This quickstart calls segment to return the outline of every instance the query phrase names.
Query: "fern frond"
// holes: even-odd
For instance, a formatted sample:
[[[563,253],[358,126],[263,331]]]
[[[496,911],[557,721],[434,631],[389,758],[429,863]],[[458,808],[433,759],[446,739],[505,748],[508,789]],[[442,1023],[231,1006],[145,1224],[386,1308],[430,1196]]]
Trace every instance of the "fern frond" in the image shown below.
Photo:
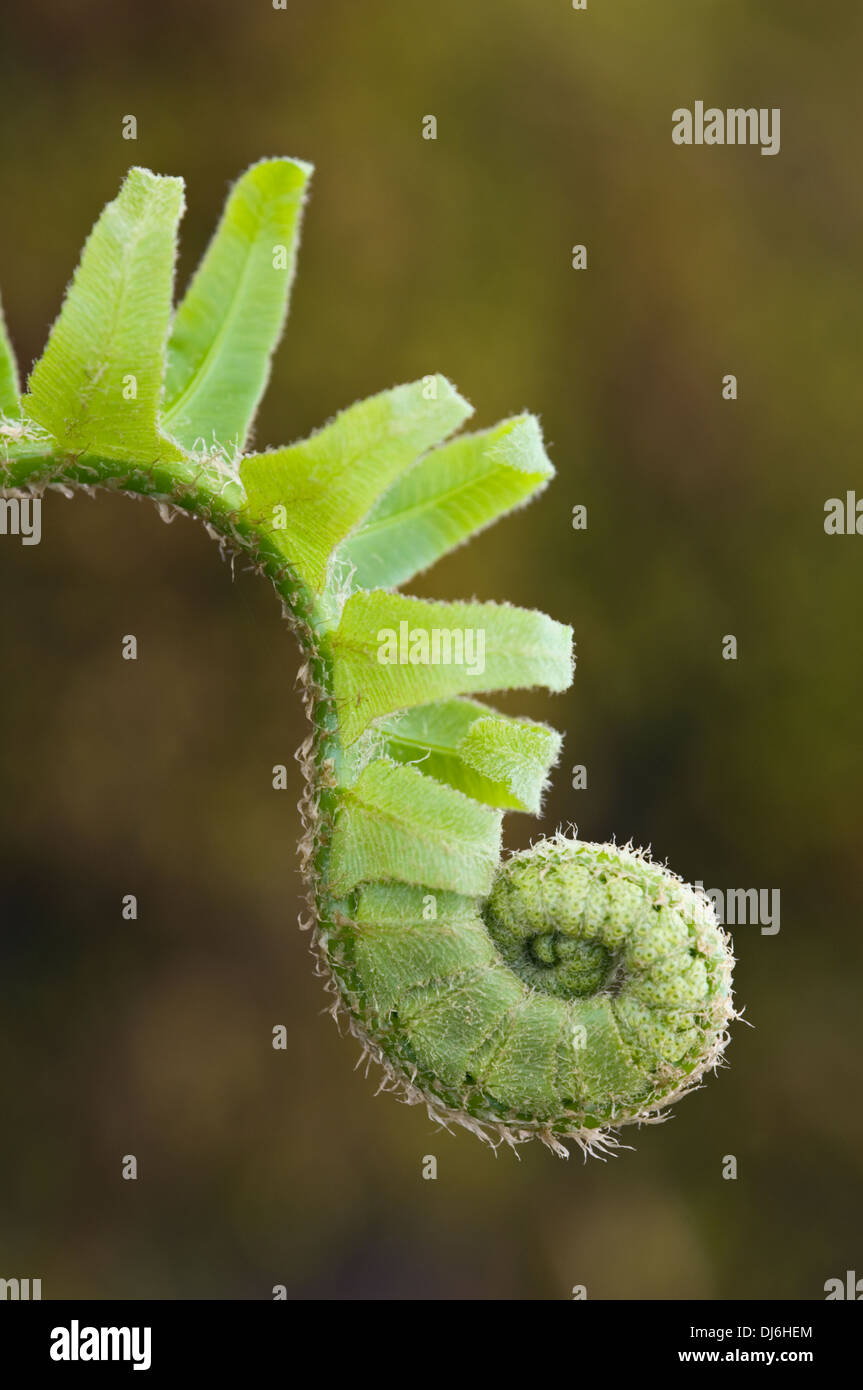
[[[415,708],[380,722],[375,726],[384,739],[386,754],[491,806],[538,814],[549,771],[559,756],[561,737],[552,728],[501,715],[479,701],[453,699]]]
[[[17,364],[13,349],[7,331],[1,301],[0,304],[0,413],[9,416],[17,415],[20,407],[19,395],[20,387]]]
[[[356,783],[344,789],[333,830],[328,873],[329,888],[336,898],[344,897],[361,882],[392,881],[481,896],[490,892],[500,855],[501,813],[480,805],[471,798],[424,775],[416,769],[380,757],[366,766]]]
[[[315,948],[348,1025],[404,1097],[495,1142],[540,1138],[561,1154],[567,1137],[592,1152],[614,1144],[610,1129],[650,1119],[693,1086],[721,1056],[732,1006],[730,946],[707,900],[640,852],[556,836],[502,861],[501,822],[508,808],[536,813],[561,740],[549,727],[500,714],[472,696],[495,690],[568,687],[573,673],[572,628],[543,614],[495,602],[436,603],[392,591],[487,525],[540,492],[553,473],[536,419],[522,414],[480,433],[457,435],[472,409],[443,376],[434,374],[352,405],[311,436],[288,447],[242,456],[288,306],[308,164],[267,159],[239,179],[204,259],[171,323],[176,228],[183,206],[183,182],[134,168],[92,231],[59,318],[20,403],[15,363],[0,314],[0,486],[33,488],[104,485],[186,510],[271,579],[301,640],[307,710],[314,730],[300,758],[307,777],[301,850],[315,921]]]
[[[344,542],[337,554],[346,563],[354,568],[354,584],[364,588],[397,588],[504,514],[532,499],[546,486],[554,472],[545,452],[536,417],[524,414],[483,432],[460,436],[421,459],[387,490],[355,532]]]
[[[168,345],[163,424],[166,432],[186,449],[220,447],[230,454],[244,447],[256,410],[268,380],[271,356],[283,331],[295,270],[302,210],[312,166],[290,158],[259,161],[240,178],[231,193],[215,235],[177,311]]]
[[[184,206],[182,179],[161,177],[138,168],[131,170],[117,198],[108,205],[90,235],[59,318],[53,326],[47,348],[31,374],[24,404],[25,413],[51,433],[63,454],[95,453],[127,463],[152,464],[156,459],[180,459],[180,450],[160,435],[159,420],[164,371],[164,357],[171,312],[177,226]]]
[[[538,612],[496,603],[437,603],[379,590],[354,592],[345,603],[337,630],[328,639],[327,649],[333,655],[333,688],[343,740],[348,746],[379,716],[459,695],[543,686],[555,692],[567,689],[572,677],[572,629]]]
[[[248,516],[270,536],[312,592],[322,594],[331,575],[330,561],[337,547],[362,520],[391,482],[412,465],[418,456],[456,430],[471,413],[471,408],[444,377],[435,377],[396,387],[347,408],[311,437],[284,449],[248,456],[241,465],[241,476],[248,495]]]

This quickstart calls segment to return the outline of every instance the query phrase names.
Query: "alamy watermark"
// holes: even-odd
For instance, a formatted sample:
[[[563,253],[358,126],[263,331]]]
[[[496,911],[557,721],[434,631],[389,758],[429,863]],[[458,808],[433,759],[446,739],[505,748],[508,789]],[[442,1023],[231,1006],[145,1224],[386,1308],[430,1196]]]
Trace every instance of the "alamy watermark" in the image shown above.
[[[152,1331],[150,1327],[110,1326],[83,1326],[74,1318],[69,1326],[56,1326],[51,1333],[50,1358],[54,1361],[115,1361],[131,1362],[134,1371],[151,1369],[152,1357],[151,1353]]]
[[[42,1279],[0,1278],[0,1300],[19,1301],[40,1301],[42,1297]]]
[[[42,499],[28,496],[0,496],[0,536],[13,535],[20,537],[22,545],[30,546],[40,544],[42,534],[41,521]]]
[[[837,1277],[829,1278],[824,1285],[826,1301],[844,1300],[857,1301],[863,1301],[863,1278],[858,1279],[855,1270],[846,1270],[844,1279]]]
[[[863,535],[863,496],[859,501],[855,491],[849,489],[844,498],[829,498],[824,504],[825,517],[824,522],[824,532],[829,535]]]
[[[718,922],[722,925],[760,925],[762,935],[776,935],[780,929],[780,889],[704,889],[703,881],[697,880],[693,886],[703,892],[713,905]]]
[[[451,665],[464,666],[470,675],[483,675],[485,668],[485,630],[480,628],[437,628],[411,627],[406,620],[402,620],[397,631],[392,628],[379,629],[377,636],[379,664],[422,665]]]
[[[693,108],[676,108],[672,114],[672,140],[678,145],[760,145],[762,155],[772,156],[779,153],[781,141],[780,130],[780,108],[705,108],[704,101],[696,100]]]

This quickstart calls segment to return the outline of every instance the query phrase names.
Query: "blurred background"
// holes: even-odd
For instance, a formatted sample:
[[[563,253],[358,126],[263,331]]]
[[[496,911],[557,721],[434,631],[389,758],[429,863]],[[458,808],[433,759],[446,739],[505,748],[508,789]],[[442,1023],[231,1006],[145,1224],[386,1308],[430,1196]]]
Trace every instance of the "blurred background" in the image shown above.
[[[781,888],[781,931],[737,928],[737,994],[753,1027],[735,1026],[726,1069],[661,1125],[623,1135],[635,1148],[608,1162],[559,1161],[538,1145],[495,1156],[468,1134],[445,1135],[355,1069],[358,1047],[333,1027],[301,933],[294,750],[303,736],[294,646],[267,585],[229,570],[201,528],[115,496],[45,499],[41,546],[0,541],[0,1052],[0,1276],[42,1277],[44,1297],[270,1298],[277,1283],[293,1298],[567,1298],[578,1283],[594,1298],[824,1298],[824,1280],[862,1269],[860,1056],[863,539],[824,535],[824,501],[863,484],[859,462],[862,303],[859,75],[863,13],[853,1],[623,0],[574,13],[568,0],[307,0],[193,3],[29,0],[0,11],[0,279],[9,329],[25,371],[39,355],[88,230],[132,163],[187,179],[179,289],[204,249],[231,180],[261,155],[293,154],[316,163],[290,323],[256,427],[259,447],[292,441],[359,396],[440,369],[474,402],[479,428],[526,407],[540,413],[559,477],[540,501],[439,564],[414,591],[538,605],[575,628],[579,670],[567,696],[521,695],[500,705],[551,721],[567,735],[542,829],[573,821],[584,839],[633,838],[706,887]],[[670,113],[694,103],[782,108],[781,154],[763,159],[756,148],[677,148]],[[538,824],[510,815],[507,843],[526,845]],[[272,790],[273,764],[290,765],[291,790]],[[119,659],[125,633],[138,636],[138,662]],[[121,920],[121,898],[138,895],[138,921]],[[588,245],[588,270],[571,269],[573,244]],[[121,1180],[124,1154],[137,1155],[138,1182]],[[739,400],[722,400],[724,374],[738,375]],[[288,1028],[288,1052],[272,1050],[274,1024]],[[572,765],[587,765],[587,790],[571,788]],[[738,661],[721,659],[724,635],[737,636]],[[588,507],[588,530],[571,529],[574,505]],[[137,116],[138,142],[121,138],[126,114]],[[739,1178],[722,1180],[723,1156],[734,1154]],[[438,119],[437,141],[421,139],[426,114]],[[421,1177],[428,1154],[438,1157],[437,1181]]]

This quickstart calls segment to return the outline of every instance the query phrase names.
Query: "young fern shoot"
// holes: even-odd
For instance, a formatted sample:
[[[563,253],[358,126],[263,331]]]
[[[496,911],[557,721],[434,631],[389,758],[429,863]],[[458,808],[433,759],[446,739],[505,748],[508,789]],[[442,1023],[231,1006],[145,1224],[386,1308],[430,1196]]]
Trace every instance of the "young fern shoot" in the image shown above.
[[[558,835],[503,859],[500,826],[506,809],[536,814],[561,739],[547,726],[503,715],[476,697],[495,690],[569,687],[572,671],[570,628],[540,613],[495,602],[433,603],[395,591],[450,550],[541,491],[553,475],[536,419],[523,414],[477,433],[458,433],[472,409],[444,377],[435,373],[351,406],[305,441],[265,452],[246,452],[252,422],[286,316],[310,165],[286,158],[254,164],[235,185],[211,245],[175,314],[172,296],[177,226],[183,207],[183,182],[135,168],[96,223],[45,351],[21,397],[17,369],[0,312],[0,485],[10,491],[110,487],[196,517],[227,550],[245,556],[274,586],[303,649],[302,678],[311,731],[300,753],[305,778],[300,851],[308,885],[314,947],[337,1013],[384,1072],[384,1086],[495,1143],[540,1139],[565,1156],[567,1139],[594,1153],[614,1146],[617,1126],[656,1119],[720,1060],[733,1010],[730,944],[707,899],[640,851]]]

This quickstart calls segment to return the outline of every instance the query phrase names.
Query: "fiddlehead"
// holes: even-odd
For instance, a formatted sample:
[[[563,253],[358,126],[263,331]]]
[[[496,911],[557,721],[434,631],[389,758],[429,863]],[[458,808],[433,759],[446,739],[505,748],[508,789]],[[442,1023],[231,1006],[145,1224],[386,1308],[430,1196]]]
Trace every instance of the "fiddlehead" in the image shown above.
[[[11,490],[110,486],[202,520],[224,548],[243,555],[273,582],[303,648],[302,676],[312,731],[300,754],[308,786],[300,808],[315,950],[338,1013],[384,1070],[384,1085],[493,1141],[540,1137],[562,1154],[566,1137],[599,1150],[617,1125],[654,1118],[717,1062],[732,1018],[730,948],[708,901],[640,852],[558,836],[501,861],[501,821],[507,808],[535,813],[561,741],[553,729],[501,714],[472,697],[478,692],[537,686],[562,691],[571,681],[571,629],[541,614],[496,603],[433,603],[393,592],[416,573],[545,486],[552,474],[536,420],[521,415],[480,433],[456,435],[471,407],[437,374],[358,403],[301,443],[265,453],[243,453],[286,311],[308,165],[271,159],[253,167],[236,185],[213,241],[172,321],[171,294],[176,226],[182,207],[182,183],[134,169],[88,240],[74,283],[24,398],[0,316],[0,482]]]

